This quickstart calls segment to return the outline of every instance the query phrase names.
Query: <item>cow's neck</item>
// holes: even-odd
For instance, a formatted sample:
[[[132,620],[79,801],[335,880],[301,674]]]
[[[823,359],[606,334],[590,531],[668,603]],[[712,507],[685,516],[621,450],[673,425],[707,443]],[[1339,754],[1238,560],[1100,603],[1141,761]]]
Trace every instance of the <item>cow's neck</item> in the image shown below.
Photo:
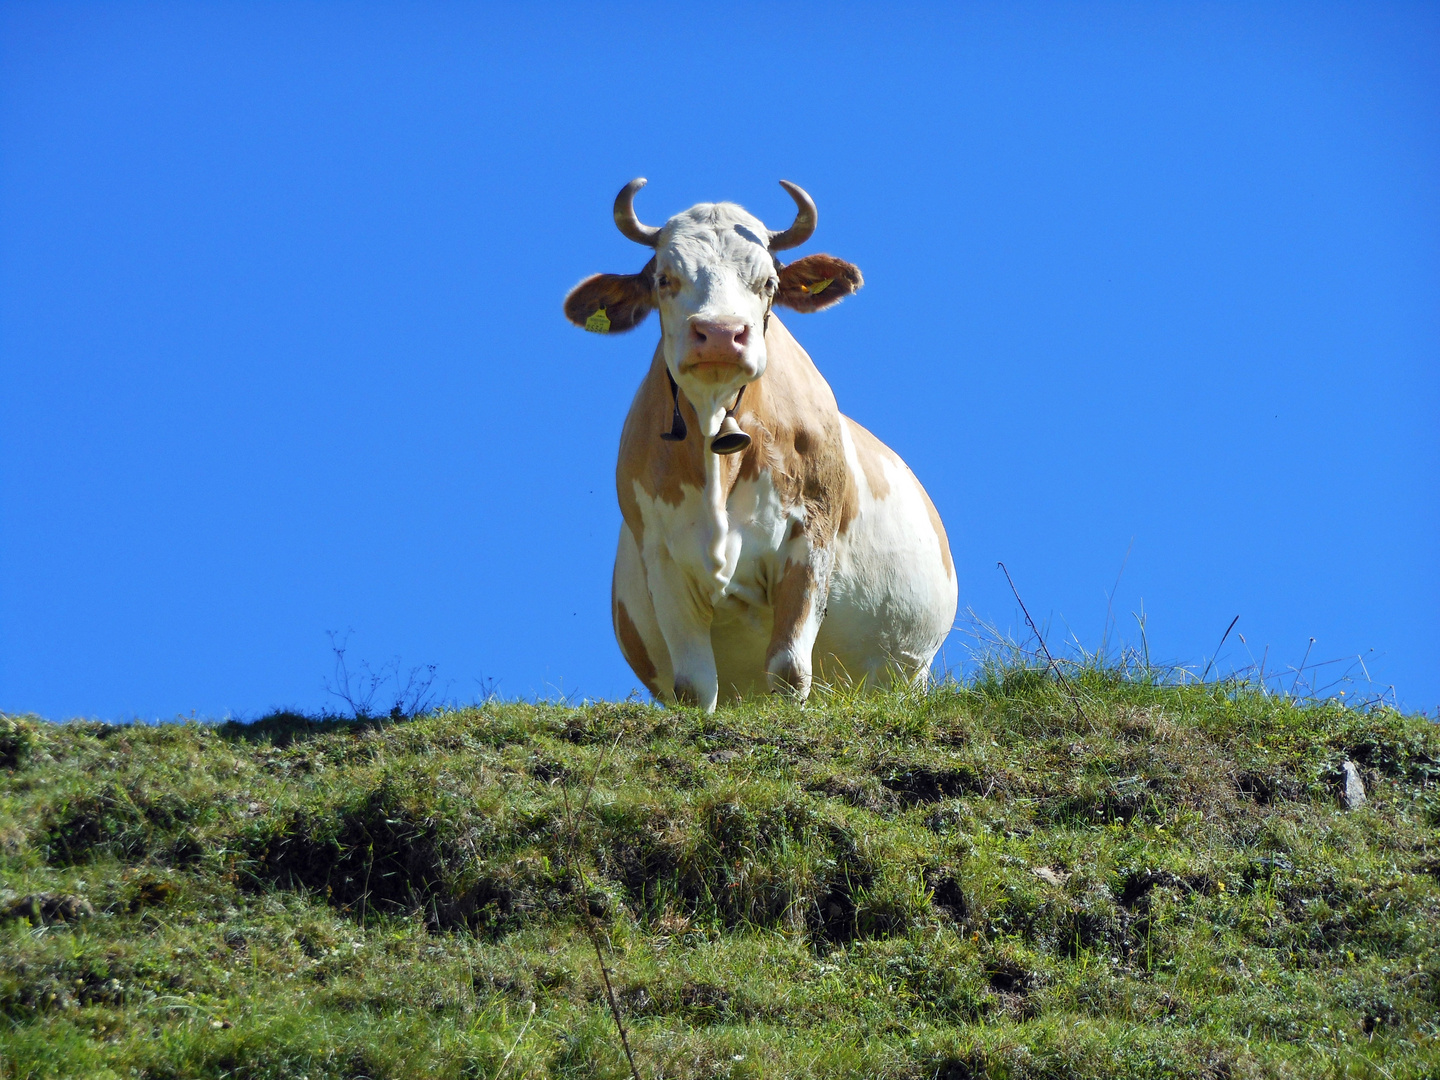
[[[708,446],[708,440],[717,433],[728,409],[733,406],[738,392],[734,390],[717,389],[699,394],[699,401],[689,393],[685,394],[696,414],[699,430],[698,434],[702,436],[702,445]]]
[[[729,523],[727,504],[732,470],[729,459],[702,449],[704,476],[704,486],[702,494],[702,509],[703,525],[701,539],[707,570],[715,581],[717,593],[711,600],[716,601],[728,582],[733,568],[728,565],[727,554]]]
[[[740,392],[733,390],[716,393],[713,402],[696,404],[682,388],[679,401],[696,415],[696,423],[688,430],[685,440],[667,444],[694,462],[697,456],[701,481],[695,539],[698,543],[702,572],[712,583],[708,599],[712,604],[720,601],[734,571],[729,539],[731,530],[727,504],[746,455],[757,451],[758,446],[730,455],[717,455],[710,450],[709,443],[714,433],[705,431],[707,404],[723,418],[727,408],[736,406]],[[759,387],[748,383],[743,396],[744,405],[752,407],[759,397]],[[660,361],[668,400],[671,377],[661,352]]]

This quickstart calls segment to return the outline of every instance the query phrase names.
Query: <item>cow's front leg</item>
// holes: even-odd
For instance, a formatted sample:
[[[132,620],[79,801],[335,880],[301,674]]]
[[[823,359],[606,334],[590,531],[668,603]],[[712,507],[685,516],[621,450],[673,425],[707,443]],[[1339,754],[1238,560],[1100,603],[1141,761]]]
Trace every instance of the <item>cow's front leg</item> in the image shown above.
[[[710,634],[713,606],[694,580],[663,550],[646,559],[646,574],[656,619],[670,656],[674,673],[673,697],[677,703],[703,708],[707,712],[714,712],[718,698],[718,676]]]
[[[766,655],[767,681],[772,692],[788,694],[803,702],[811,690],[813,649],[824,614],[829,581],[830,553],[827,548],[812,548],[802,537],[790,544],[789,557],[782,569],[778,584],[773,593],[774,626]]]

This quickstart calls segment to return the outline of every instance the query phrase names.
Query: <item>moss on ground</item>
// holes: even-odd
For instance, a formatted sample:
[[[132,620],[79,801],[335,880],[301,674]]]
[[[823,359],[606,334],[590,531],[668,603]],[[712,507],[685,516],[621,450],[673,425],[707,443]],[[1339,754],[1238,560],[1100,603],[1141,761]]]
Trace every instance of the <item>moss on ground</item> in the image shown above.
[[[922,695],[833,696],[802,708],[770,700],[705,715],[629,703],[568,707],[494,703],[393,724],[276,715],[256,724],[121,726],[0,718],[0,1077],[621,1077],[627,1075],[584,924],[598,924],[644,1077],[1409,1077],[1440,1077],[1440,729],[1420,717],[1289,701],[1238,685],[1158,685],[1095,669],[1078,676],[1083,712],[1043,672],[996,671]],[[1370,796],[1362,809],[1342,808],[1340,763],[1358,762]]]

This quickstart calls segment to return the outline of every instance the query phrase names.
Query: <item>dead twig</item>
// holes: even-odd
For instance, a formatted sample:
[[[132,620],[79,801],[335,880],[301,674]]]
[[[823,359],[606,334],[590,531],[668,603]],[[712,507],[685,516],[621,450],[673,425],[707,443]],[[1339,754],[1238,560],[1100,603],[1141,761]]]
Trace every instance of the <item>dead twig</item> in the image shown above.
[[[1314,637],[1310,637],[1308,645],[1300,666],[1296,670],[1295,678],[1292,682],[1291,696],[1294,696],[1299,679],[1305,668],[1306,662],[1316,640]]]

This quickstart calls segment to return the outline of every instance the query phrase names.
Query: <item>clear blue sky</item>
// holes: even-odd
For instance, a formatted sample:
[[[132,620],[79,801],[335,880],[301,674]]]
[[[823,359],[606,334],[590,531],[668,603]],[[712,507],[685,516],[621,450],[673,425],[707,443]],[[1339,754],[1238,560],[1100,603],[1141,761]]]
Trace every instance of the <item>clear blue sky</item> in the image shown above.
[[[507,695],[625,696],[636,684],[611,638],[608,597],[617,522],[612,470],[620,425],[658,331],[601,340],[562,320],[562,295],[589,272],[638,270],[645,255],[611,224],[613,194],[634,175],[651,179],[637,207],[653,223],[700,200],[732,199],[780,227],[794,212],[777,179],[800,182],[818,201],[820,230],[807,247],[856,261],[868,286],[837,309],[787,319],[850,413],[903,455],[928,487],[950,531],[964,608],[1022,633],[998,559],[1052,635],[1097,645],[1118,570],[1117,633],[1133,643],[1142,602],[1153,657],[1203,664],[1236,614],[1223,669],[1268,653],[1269,667],[1355,654],[1412,709],[1440,705],[1440,9],[1386,4],[684,5],[6,4],[0,13],[0,708],[56,718],[209,715],[326,705],[330,630],[349,631],[351,659],[435,664],[452,697],[469,698],[488,677]]]

